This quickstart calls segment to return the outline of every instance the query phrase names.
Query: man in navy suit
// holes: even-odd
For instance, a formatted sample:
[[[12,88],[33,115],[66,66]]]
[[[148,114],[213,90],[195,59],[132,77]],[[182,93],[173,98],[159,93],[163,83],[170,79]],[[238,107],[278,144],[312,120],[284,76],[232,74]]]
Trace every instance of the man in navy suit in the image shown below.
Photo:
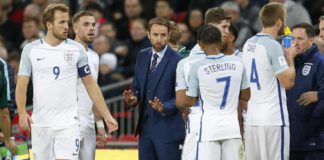
[[[182,119],[181,112],[176,109],[175,102],[175,84],[177,63],[182,57],[168,46],[167,42],[169,35],[170,24],[169,20],[162,18],[154,18],[149,21],[147,33],[153,47],[148,48],[140,51],[138,55],[134,73],[135,73],[131,89],[124,92],[124,96],[126,103],[131,107],[135,107],[138,103],[140,114],[136,134],[139,134],[139,160],[181,160],[181,145],[185,136],[184,123]]]

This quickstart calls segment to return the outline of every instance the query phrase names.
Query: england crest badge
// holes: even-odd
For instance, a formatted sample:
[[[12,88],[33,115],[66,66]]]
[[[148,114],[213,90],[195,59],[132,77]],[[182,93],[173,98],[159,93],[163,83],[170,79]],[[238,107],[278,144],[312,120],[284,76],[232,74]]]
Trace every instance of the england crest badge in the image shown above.
[[[307,64],[305,65],[304,66],[302,70],[302,74],[303,76],[307,76],[310,72],[312,66]]]
[[[69,50],[68,50],[66,51],[65,51],[64,55],[64,59],[68,64],[72,65],[73,64],[75,55],[74,55],[73,51]]]

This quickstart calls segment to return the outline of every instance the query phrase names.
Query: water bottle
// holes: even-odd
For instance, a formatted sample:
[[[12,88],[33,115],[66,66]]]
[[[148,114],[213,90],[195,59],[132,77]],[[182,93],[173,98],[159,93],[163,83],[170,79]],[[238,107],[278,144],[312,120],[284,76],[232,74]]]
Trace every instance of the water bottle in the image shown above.
[[[291,31],[289,27],[287,27],[289,26],[285,27],[284,32],[284,37],[282,39],[282,44],[284,48],[290,48],[290,47],[292,43],[293,37],[291,35]]]
[[[18,159],[16,155],[12,155],[12,154],[9,149],[7,149],[6,156],[5,160],[17,160]],[[15,137],[11,137],[11,140],[14,141],[15,141]]]

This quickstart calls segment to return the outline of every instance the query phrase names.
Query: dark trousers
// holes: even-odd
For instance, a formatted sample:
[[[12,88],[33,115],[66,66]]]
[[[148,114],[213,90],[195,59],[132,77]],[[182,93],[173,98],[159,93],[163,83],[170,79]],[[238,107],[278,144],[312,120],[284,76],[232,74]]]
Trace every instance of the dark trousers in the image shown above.
[[[143,121],[142,124],[142,128],[140,133],[139,144],[139,160],[181,160],[181,154],[180,145],[182,145],[182,141],[171,142],[165,143],[167,142],[162,142],[160,137],[156,136],[155,132],[153,128],[153,123],[149,118]]]
[[[324,160],[324,151],[291,151],[290,154],[289,159],[292,160]]]

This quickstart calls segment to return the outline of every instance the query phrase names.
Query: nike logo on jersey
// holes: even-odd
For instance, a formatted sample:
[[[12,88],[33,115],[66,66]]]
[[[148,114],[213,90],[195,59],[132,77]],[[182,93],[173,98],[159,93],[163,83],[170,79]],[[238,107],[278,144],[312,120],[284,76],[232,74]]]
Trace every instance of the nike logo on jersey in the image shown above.
[[[79,154],[77,153],[73,153],[73,156],[77,156]]]
[[[46,58],[37,58],[37,62],[38,61],[45,59]]]

